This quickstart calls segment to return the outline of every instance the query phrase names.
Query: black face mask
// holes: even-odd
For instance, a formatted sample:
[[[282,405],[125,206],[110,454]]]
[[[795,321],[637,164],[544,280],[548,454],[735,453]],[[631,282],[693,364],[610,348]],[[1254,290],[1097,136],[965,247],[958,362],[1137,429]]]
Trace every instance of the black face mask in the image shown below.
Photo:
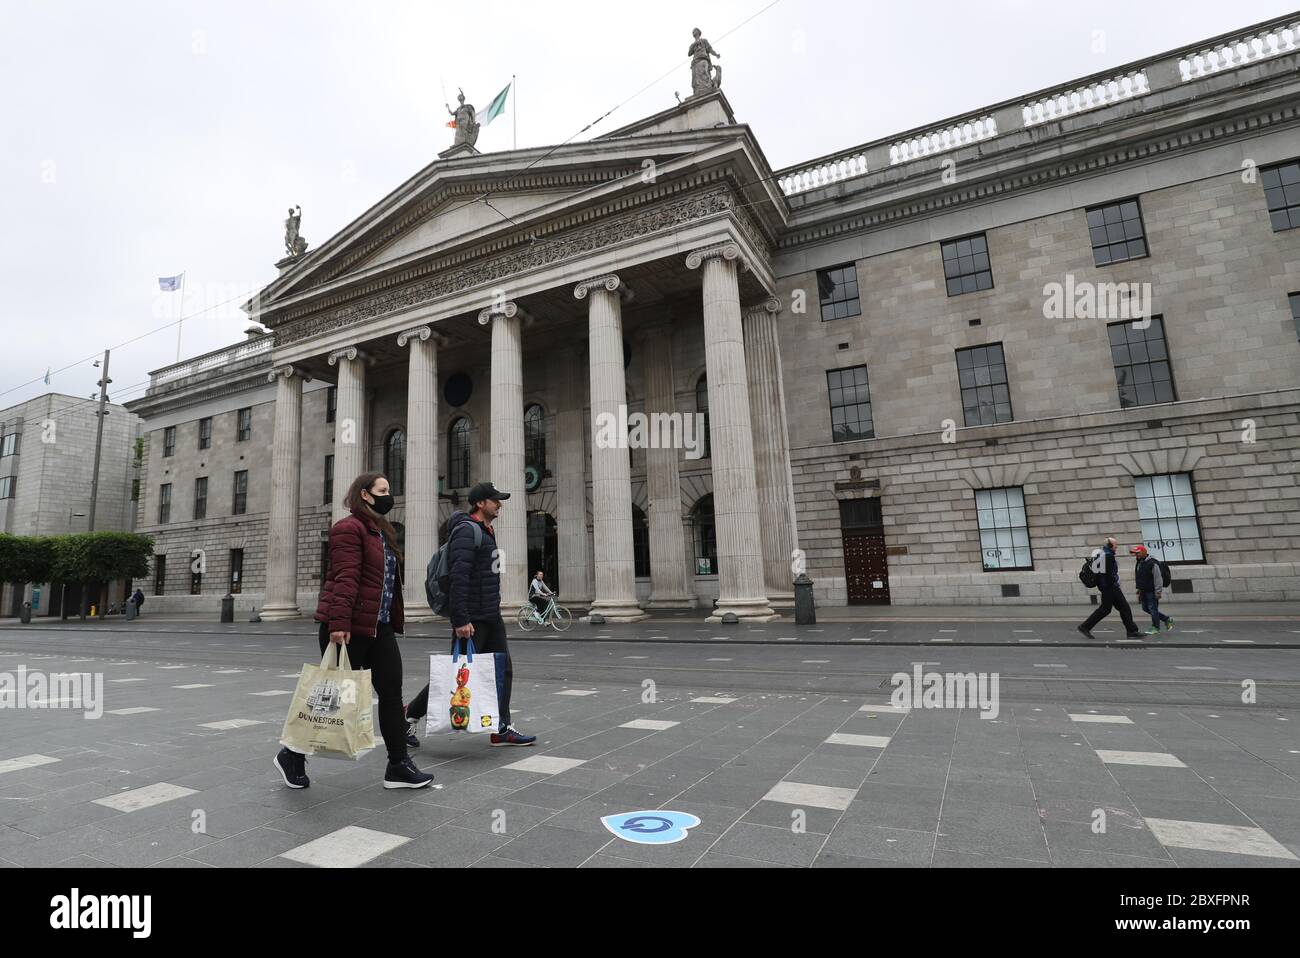
[[[374,502],[371,507],[374,512],[381,516],[385,515],[394,507],[394,497],[390,494],[381,496],[372,494]]]

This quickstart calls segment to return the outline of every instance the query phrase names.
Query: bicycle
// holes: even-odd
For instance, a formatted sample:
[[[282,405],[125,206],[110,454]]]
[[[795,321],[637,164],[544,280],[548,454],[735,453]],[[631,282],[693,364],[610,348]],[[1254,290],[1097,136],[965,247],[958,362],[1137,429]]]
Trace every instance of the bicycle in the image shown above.
[[[572,616],[568,609],[556,604],[557,593],[551,595],[545,611],[539,614],[531,602],[521,607],[517,616],[517,624],[523,631],[528,632],[539,626],[550,626],[558,632],[566,631],[572,625]]]

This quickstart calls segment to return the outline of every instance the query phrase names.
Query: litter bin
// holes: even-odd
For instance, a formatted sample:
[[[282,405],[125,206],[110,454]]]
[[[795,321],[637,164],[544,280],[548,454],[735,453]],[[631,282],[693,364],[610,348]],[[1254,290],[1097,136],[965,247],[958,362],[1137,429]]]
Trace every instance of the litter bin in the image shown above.
[[[220,618],[220,623],[233,623],[234,619],[234,600],[232,594],[227,594],[221,599]]]
[[[136,619],[138,615],[138,608],[136,604],[132,599],[128,598],[124,604],[125,612],[125,616],[128,621]]]
[[[816,624],[815,603],[813,595],[813,582],[805,573],[801,573],[794,579],[795,609],[795,623],[802,625]]]
[[[32,603],[28,601],[23,601],[20,611],[20,620],[21,624],[30,624],[31,618]]]

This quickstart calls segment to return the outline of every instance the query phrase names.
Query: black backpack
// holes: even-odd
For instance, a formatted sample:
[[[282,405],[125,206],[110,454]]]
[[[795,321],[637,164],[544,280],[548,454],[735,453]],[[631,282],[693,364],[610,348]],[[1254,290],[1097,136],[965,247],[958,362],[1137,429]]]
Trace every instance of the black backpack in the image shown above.
[[[433,556],[427,565],[425,586],[426,590],[426,598],[431,609],[436,615],[445,616],[450,602],[449,558],[453,529],[448,535],[447,541]],[[482,530],[478,523],[471,520],[475,551],[482,545],[483,537]]]
[[[1163,560],[1156,560],[1159,567],[1163,583],[1162,588],[1167,588],[1171,586],[1172,579],[1169,564]]]
[[[1099,577],[1092,567],[1095,560],[1092,556],[1085,559],[1079,574],[1079,579],[1084,586],[1090,589],[1099,587]]]

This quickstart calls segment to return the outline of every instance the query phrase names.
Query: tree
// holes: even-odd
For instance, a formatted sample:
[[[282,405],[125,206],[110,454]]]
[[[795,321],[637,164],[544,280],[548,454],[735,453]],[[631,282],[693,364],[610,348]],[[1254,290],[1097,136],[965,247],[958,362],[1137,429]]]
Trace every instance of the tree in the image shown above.
[[[153,550],[153,538],[144,535],[119,532],[95,532],[54,537],[55,555],[52,571],[53,577],[65,583],[97,584],[102,585],[110,580],[141,577],[147,575]]]

